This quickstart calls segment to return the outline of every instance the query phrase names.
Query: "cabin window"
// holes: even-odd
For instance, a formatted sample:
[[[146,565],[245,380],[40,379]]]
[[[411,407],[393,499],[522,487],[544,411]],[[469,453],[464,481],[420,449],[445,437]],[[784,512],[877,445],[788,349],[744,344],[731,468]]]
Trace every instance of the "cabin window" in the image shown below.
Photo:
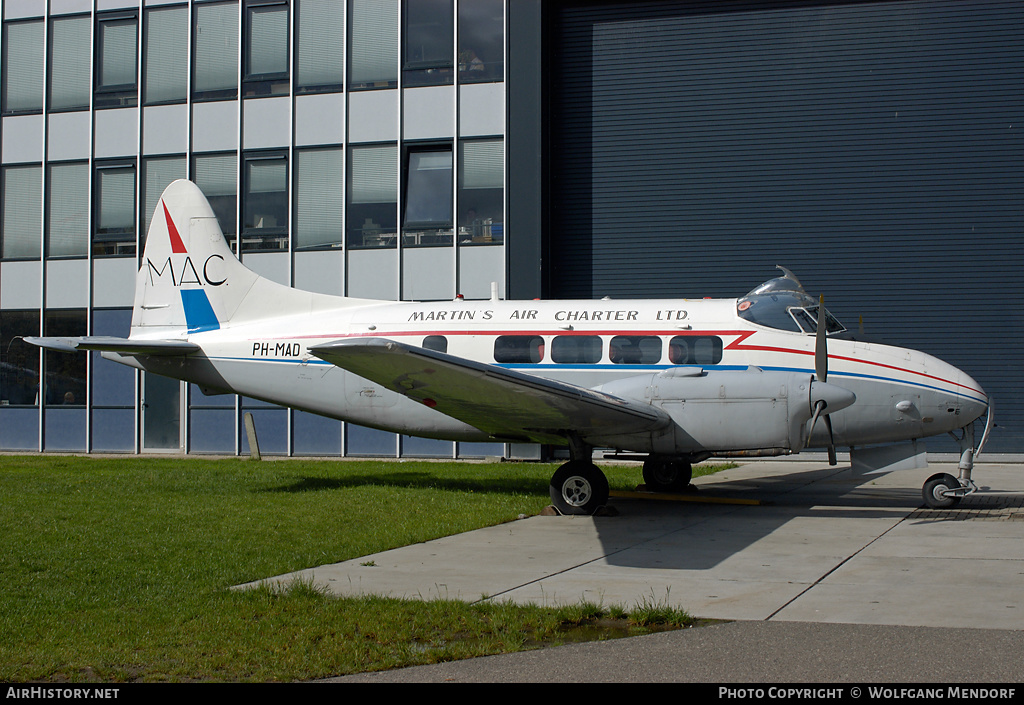
[[[601,361],[602,353],[602,339],[598,336],[557,336],[552,340],[551,355],[552,362],[560,364],[595,364]]]
[[[713,365],[721,362],[723,351],[723,344],[721,339],[715,336],[675,336],[669,343],[669,362],[676,365]]]
[[[660,362],[662,351],[662,342],[660,338],[655,336],[615,336],[611,341],[609,353],[611,361],[616,364],[656,364]]]
[[[431,335],[424,338],[422,346],[425,349],[443,353],[447,353],[447,340],[445,336]]]
[[[517,336],[500,336],[496,338],[494,345],[494,357],[496,363],[520,363],[535,364],[541,362],[544,356],[544,340],[541,336],[519,335]]]

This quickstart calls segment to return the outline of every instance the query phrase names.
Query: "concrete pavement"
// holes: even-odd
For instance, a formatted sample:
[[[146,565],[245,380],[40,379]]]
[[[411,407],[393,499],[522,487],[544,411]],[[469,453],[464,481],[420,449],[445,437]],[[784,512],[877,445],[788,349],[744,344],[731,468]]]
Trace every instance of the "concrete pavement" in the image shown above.
[[[699,498],[757,501],[753,504],[679,502],[613,497],[611,503],[618,516],[580,517],[536,516],[502,525],[269,579],[265,582],[311,581],[339,595],[365,593],[414,598],[498,599],[543,604],[572,603],[584,600],[629,608],[642,603],[669,603],[698,617],[747,622],[748,627],[715,626],[719,639],[743,629],[759,629],[757,639],[784,635],[814,657],[813,642],[795,635],[808,628],[848,644],[879,639],[868,624],[883,630],[895,644],[916,634],[930,634],[927,644],[937,648],[956,630],[964,630],[949,648],[970,659],[967,642],[1011,640],[1019,656],[1024,635],[1024,465],[979,463],[973,476],[982,490],[948,512],[921,509],[920,486],[933,472],[956,472],[955,466],[933,465],[926,469],[871,475],[856,475],[847,464],[832,468],[822,462],[755,462],[697,480]],[[701,629],[642,638],[644,644],[702,639]],[[1017,657],[994,673],[1024,675]],[[945,678],[915,670],[926,662],[907,666],[920,679]],[[878,655],[869,649],[861,666],[869,671]],[[563,649],[625,649],[631,645],[605,647],[580,645]],[[665,675],[674,680],[691,673],[677,671]],[[527,660],[544,658],[543,652],[532,656],[509,655]]]

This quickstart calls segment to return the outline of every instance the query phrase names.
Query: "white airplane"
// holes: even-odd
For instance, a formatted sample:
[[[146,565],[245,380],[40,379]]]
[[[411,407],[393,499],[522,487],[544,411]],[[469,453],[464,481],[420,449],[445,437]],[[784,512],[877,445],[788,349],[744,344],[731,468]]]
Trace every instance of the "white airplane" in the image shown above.
[[[36,346],[65,351],[95,350],[120,363],[197,384],[208,393],[234,393],[370,427],[435,439],[568,444],[570,459],[551,478],[551,500],[561,513],[591,514],[608,501],[608,481],[591,460],[596,447],[644,456],[643,476],[648,488],[666,492],[688,487],[692,463],[712,457],[784,455],[810,447],[827,448],[833,465],[836,445],[860,447],[951,433],[961,442],[960,477],[939,473],[924,483],[923,498],[930,507],[951,506],[976,489],[970,473],[992,425],[991,401],[976,381],[959,369],[922,352],[855,340],[788,271],[739,299],[506,301],[390,302],[315,294],[274,283],[250,271],[233,255],[201,190],[183,179],[166,188],[155,210],[137,280],[130,337],[25,338]],[[988,414],[980,444],[974,445],[974,421]]]

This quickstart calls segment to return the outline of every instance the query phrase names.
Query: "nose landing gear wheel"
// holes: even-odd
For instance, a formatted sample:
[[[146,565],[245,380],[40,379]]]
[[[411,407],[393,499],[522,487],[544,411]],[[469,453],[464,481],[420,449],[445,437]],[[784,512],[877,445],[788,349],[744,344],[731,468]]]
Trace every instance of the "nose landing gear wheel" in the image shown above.
[[[587,461],[578,460],[565,463],[556,471],[550,482],[549,493],[553,505],[562,515],[591,515],[608,502],[609,490],[607,479],[601,470],[595,465]]]
[[[642,472],[645,485],[647,489],[656,492],[668,493],[685,491],[688,487],[692,478],[692,465],[687,459],[650,457],[644,462]]]
[[[951,508],[959,504],[961,497],[957,495],[947,494],[948,491],[960,489],[961,485],[958,479],[949,474],[942,473],[931,476],[925,483],[922,490],[922,494],[925,504],[931,509],[946,509]]]

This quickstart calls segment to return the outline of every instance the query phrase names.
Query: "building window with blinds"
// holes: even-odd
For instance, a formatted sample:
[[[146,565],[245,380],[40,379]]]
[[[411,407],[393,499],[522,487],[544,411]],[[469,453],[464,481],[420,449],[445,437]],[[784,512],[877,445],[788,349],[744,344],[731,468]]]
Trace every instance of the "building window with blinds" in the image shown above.
[[[135,224],[135,161],[96,162],[94,189],[94,220],[92,252],[94,256],[112,255],[121,256],[136,255]]]
[[[343,162],[344,150],[340,148],[296,150],[295,155],[294,246],[296,250],[341,247],[344,241],[343,222],[344,169]]]
[[[41,250],[42,220],[42,169],[40,165],[4,167],[0,172],[0,240],[0,256],[4,259],[39,259]]]
[[[138,18],[135,13],[119,13],[97,17],[95,44],[96,57],[95,70],[96,87],[94,104],[96,108],[131,107],[137,105],[137,52]]]
[[[453,184],[452,169],[452,152],[450,148],[425,148],[416,147],[407,152],[405,204],[403,223],[403,244],[408,246],[431,245],[450,245],[452,241]]]
[[[217,218],[221,229],[233,251],[237,251],[236,235],[237,209],[237,161],[236,152],[196,155],[193,161],[192,179],[204,194]]]
[[[188,9],[184,7],[171,7],[146,10],[144,30],[144,48],[145,52],[143,89],[144,103],[150,105],[183,102],[187,99],[188,59]]]
[[[326,2],[319,0],[297,0],[295,5],[296,39],[295,66],[295,93],[342,91],[344,81],[345,14],[343,2]]]
[[[48,166],[48,187],[46,221],[46,257],[84,257],[88,255],[89,242],[89,166],[87,162],[55,163]]]
[[[391,0],[351,0],[350,5],[349,41],[350,53],[349,63],[350,87],[354,89],[366,89],[396,87],[398,80],[398,22],[399,4]]]
[[[49,94],[48,107],[49,111],[84,110],[90,107],[91,31],[91,21],[89,16],[56,17],[51,21],[50,32],[49,77]]]
[[[407,0],[404,4],[403,48],[403,87],[452,84],[454,80],[454,40],[454,25],[453,0]]]
[[[245,156],[243,166],[244,189],[243,194],[243,219],[241,243],[241,250],[285,250],[288,245],[288,185],[287,154],[282,152],[267,152]]]
[[[504,204],[504,170],[503,141],[499,139],[467,141],[460,143],[458,175],[459,179],[458,203],[460,215],[458,229],[458,240],[460,244],[492,244],[504,242],[503,224]]]
[[[397,144],[352,147],[349,152],[348,172],[347,243],[349,247],[395,247],[397,239]]]
[[[44,23],[41,20],[3,24],[2,76],[0,76],[0,101],[3,114],[23,114],[40,112],[43,106],[44,84]]]
[[[289,8],[286,2],[257,2],[251,1],[246,4],[245,21],[245,51],[243,92],[245,96],[267,96],[289,94]]]
[[[194,5],[193,50],[193,100],[223,100],[236,98],[238,83],[238,7],[236,3]]]

